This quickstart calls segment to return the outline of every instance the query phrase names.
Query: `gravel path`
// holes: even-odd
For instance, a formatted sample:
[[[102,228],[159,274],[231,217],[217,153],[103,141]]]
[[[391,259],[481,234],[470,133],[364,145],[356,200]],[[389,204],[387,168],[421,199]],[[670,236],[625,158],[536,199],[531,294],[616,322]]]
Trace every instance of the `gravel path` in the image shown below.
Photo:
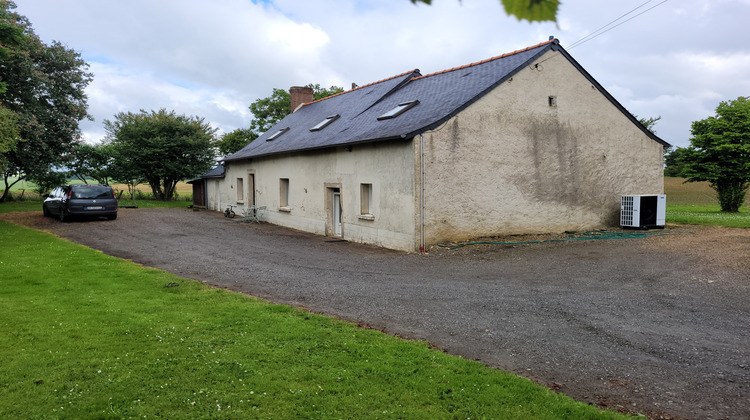
[[[638,239],[549,242],[520,245],[475,245],[452,250],[436,247],[427,255],[406,254],[312,235],[265,224],[249,224],[223,218],[219,213],[168,209],[122,209],[117,221],[83,221],[64,224],[35,213],[2,214],[3,218],[47,231],[113,255],[218,286],[350,320],[405,337],[429,341],[446,351],[521,375],[580,400],[615,410],[644,413],[653,418],[750,418],[750,230],[691,226],[668,226],[664,235]],[[494,238],[500,240],[551,239],[551,236]]]

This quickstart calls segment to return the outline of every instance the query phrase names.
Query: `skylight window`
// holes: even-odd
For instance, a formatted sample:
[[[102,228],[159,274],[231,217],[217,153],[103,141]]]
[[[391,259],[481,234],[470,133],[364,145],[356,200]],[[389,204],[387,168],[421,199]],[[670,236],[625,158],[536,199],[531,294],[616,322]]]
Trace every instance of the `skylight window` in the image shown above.
[[[377,118],[377,120],[382,120],[394,118],[400,115],[406,111],[410,109],[419,103],[418,99],[413,101],[403,102],[397,105],[399,106],[394,108],[382,115]]]
[[[276,139],[288,131],[289,131],[289,127],[285,127],[287,128],[283,128],[276,132],[266,139],[266,141],[271,141]]]
[[[319,123],[308,130],[313,131],[319,131],[321,130],[339,118],[340,116],[339,114],[335,114],[327,117]]]

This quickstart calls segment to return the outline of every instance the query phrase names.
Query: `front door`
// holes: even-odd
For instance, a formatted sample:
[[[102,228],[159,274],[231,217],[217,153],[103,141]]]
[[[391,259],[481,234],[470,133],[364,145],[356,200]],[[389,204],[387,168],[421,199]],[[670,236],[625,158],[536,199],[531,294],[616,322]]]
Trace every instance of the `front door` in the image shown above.
[[[333,196],[333,215],[332,213],[333,221],[333,230],[334,236],[342,236],[341,221],[341,216],[342,212],[341,205],[340,189],[334,189]]]

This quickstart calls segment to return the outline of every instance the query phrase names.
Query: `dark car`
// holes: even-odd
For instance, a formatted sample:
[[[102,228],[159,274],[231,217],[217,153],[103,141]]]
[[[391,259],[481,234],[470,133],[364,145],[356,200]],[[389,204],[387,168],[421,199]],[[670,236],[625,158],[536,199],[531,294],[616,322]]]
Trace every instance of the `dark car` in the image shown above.
[[[62,221],[66,221],[77,216],[104,217],[113,220],[117,218],[118,210],[118,202],[111,187],[99,185],[89,185],[81,184],[79,185],[71,185],[56,187],[45,199],[43,203],[43,213],[45,217],[56,216]]]

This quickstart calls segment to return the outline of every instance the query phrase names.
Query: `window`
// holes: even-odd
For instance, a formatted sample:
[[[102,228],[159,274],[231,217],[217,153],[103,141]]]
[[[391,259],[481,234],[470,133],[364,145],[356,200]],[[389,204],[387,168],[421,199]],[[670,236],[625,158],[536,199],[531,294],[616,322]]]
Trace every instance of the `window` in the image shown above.
[[[368,184],[362,183],[360,186],[361,213],[363,215],[372,213],[371,209],[372,199],[372,184]]]
[[[244,191],[243,178],[237,178],[236,181],[236,193],[237,201],[240,202],[244,200]]]
[[[319,131],[321,130],[339,118],[341,116],[338,114],[330,116],[327,117],[322,121],[311,128],[308,130],[313,131]]]
[[[280,202],[279,207],[285,208],[289,206],[289,178],[280,178]]]
[[[556,107],[557,105],[557,100],[556,96],[549,96],[548,99],[548,103],[550,107]]]
[[[377,120],[382,120],[394,118],[400,115],[406,111],[420,103],[417,99],[413,101],[403,102],[399,104],[394,108],[382,115],[377,118]]]
[[[266,141],[271,141],[276,139],[288,131],[289,131],[289,127],[285,127],[287,128],[283,128],[276,132],[266,139]]]
[[[359,219],[368,220],[374,220],[374,216],[372,215],[373,199],[373,193],[372,184],[366,183],[361,183],[360,186],[360,212]]]

